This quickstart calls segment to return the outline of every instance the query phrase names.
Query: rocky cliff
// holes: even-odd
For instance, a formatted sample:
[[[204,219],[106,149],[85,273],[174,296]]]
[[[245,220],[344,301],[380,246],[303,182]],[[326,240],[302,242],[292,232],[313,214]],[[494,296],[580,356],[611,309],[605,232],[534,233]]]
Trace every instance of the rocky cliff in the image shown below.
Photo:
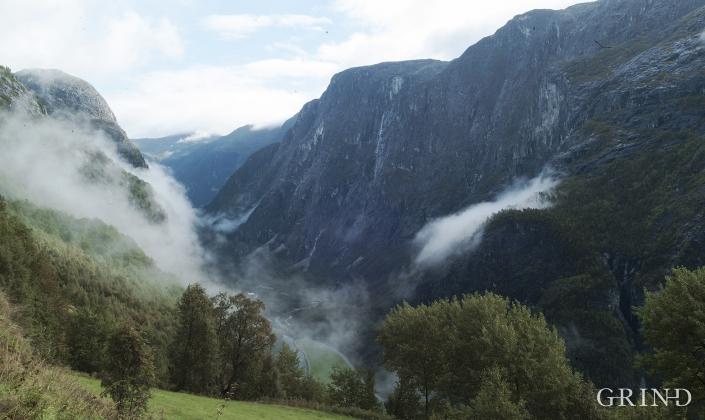
[[[332,285],[362,279],[382,310],[399,298],[398,289],[414,289],[405,296],[421,300],[484,289],[496,290],[542,308],[567,337],[574,363],[598,383],[623,384],[637,381],[638,373],[630,369],[634,350],[639,348],[638,327],[631,307],[639,302],[643,287],[654,287],[673,264],[702,265],[705,237],[695,220],[705,220],[701,196],[705,186],[702,143],[705,127],[701,112],[705,103],[705,52],[702,33],[705,28],[705,0],[603,0],[558,11],[536,10],[516,17],[493,35],[470,47],[462,56],[448,63],[426,60],[384,64],[347,70],[335,76],[321,98],[307,104],[281,142],[257,152],[234,174],[207,209],[213,214],[249,215],[236,231],[228,233],[218,252],[236,262],[256,249],[270,250],[287,269]],[[489,224],[481,247],[440,268],[409,275],[415,234],[430,220],[456,212],[469,205],[492,197],[520,176],[533,177],[549,164],[563,175],[553,208],[532,213],[508,212]]]
[[[249,219],[231,238],[232,252],[242,253],[267,243],[273,248],[286,247],[285,256],[293,264],[307,260],[309,269],[344,276],[378,277],[397,265],[397,256],[423,224],[431,218],[445,215],[493,195],[518,175],[533,176],[556,155],[585,140],[572,133],[595,114],[610,114],[610,106],[628,105],[639,78],[648,78],[656,85],[642,87],[644,99],[655,101],[666,92],[675,93],[670,81],[655,79],[654,68],[639,69],[639,62],[650,63],[656,53],[691,44],[687,52],[698,55],[697,38],[701,29],[679,20],[704,3],[700,1],[669,1],[623,0],[581,4],[562,11],[538,10],[516,17],[492,36],[482,40],[452,62],[421,61],[385,64],[348,70],[336,75],[321,98],[306,105],[282,142],[260,152],[230,179],[209,207],[210,212],[243,213],[255,208]],[[680,33],[680,39],[664,40]],[[695,92],[696,86],[683,83]]]
[[[126,134],[118,124],[112,111],[103,97],[87,82],[58,70],[48,69],[31,69],[18,72],[16,77],[30,92],[36,96],[50,115],[69,117],[74,119],[78,119],[105,133],[117,146],[119,154],[134,166],[143,168],[147,166],[143,156],[134,144],[128,139]]]

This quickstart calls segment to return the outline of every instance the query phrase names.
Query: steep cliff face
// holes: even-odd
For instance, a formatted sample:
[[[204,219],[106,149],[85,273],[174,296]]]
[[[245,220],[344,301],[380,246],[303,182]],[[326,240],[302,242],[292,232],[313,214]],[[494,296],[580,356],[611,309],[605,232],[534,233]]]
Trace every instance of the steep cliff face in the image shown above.
[[[143,156],[134,144],[130,141],[122,128],[118,125],[115,117],[104,98],[87,82],[58,70],[40,69],[21,70],[16,75],[17,79],[40,100],[50,115],[64,116],[85,121],[93,127],[102,131],[116,144],[119,154],[135,167],[145,168],[147,166]]]
[[[230,179],[208,208],[211,213],[243,214],[254,209],[246,223],[231,235],[225,254],[240,256],[266,243],[293,266],[307,269],[311,274],[334,275],[337,280],[358,276],[373,282],[401,265],[408,256],[408,243],[428,219],[445,215],[493,195],[518,175],[533,176],[556,155],[586,140],[571,134],[593,115],[609,113],[611,108],[626,100],[619,89],[630,89],[631,78],[645,77],[637,61],[649,62],[644,52],[679,33],[686,39],[697,39],[696,29],[678,22],[705,2],[701,1],[674,1],[622,0],[581,4],[562,11],[538,10],[516,17],[492,36],[482,40],[452,62],[419,61],[392,63],[353,69],[337,74],[321,98],[306,105],[281,143],[259,152]],[[671,91],[667,84],[656,80],[662,91]],[[680,41],[671,39],[669,47]]]
[[[564,172],[563,184],[557,189],[554,208],[528,213],[510,212],[497,217],[489,224],[481,247],[437,272],[425,272],[414,295],[420,300],[475,290],[494,290],[536,305],[559,327],[567,341],[572,362],[597,383],[606,385],[636,383],[641,377],[632,369],[634,349],[640,349],[639,326],[633,309],[643,301],[643,290],[657,288],[672,266],[698,267],[704,264],[705,237],[699,223],[704,220],[705,156],[703,108],[705,97],[705,79],[701,69],[705,62],[705,50],[701,33],[705,27],[705,8],[696,8],[680,17],[657,21],[646,19],[653,31],[636,32],[633,36],[606,42],[593,54],[561,62],[558,68],[565,81],[563,93],[570,104],[565,137],[548,163]]]
[[[401,296],[419,301],[479,290],[494,290],[541,308],[567,339],[572,362],[598,384],[635,384],[641,375],[631,368],[635,349],[639,349],[638,325],[632,307],[640,303],[644,288],[655,287],[673,265],[702,266],[705,238],[698,221],[705,220],[703,145],[705,94],[704,0],[604,0],[557,11],[539,10],[520,15],[449,63],[422,61],[383,64],[349,70],[336,75],[321,98],[306,105],[282,141],[256,153],[234,174],[207,209],[213,213],[247,217],[237,230],[226,235],[218,251],[236,262],[254,250],[270,250],[284,266],[330,285],[363,279],[382,313]],[[507,212],[488,223],[481,247],[433,270],[413,270],[412,240],[427,222],[494,196],[518,176],[534,176],[548,164],[562,175],[553,208],[527,213]]]

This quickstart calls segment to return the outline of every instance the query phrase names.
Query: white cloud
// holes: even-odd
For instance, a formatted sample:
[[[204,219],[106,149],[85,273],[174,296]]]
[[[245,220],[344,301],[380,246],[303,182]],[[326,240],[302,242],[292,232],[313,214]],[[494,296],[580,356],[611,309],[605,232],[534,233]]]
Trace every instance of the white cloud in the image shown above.
[[[178,140],[177,143],[194,143],[207,142],[213,138],[213,134],[205,131],[197,131],[190,134]]]
[[[57,68],[90,80],[94,82],[147,64],[154,58],[178,58],[183,54],[184,44],[175,25],[166,17],[156,18],[145,17],[128,8],[115,8],[110,4],[93,0],[3,0],[0,4],[0,62],[16,69],[36,67]]]
[[[63,211],[80,218],[98,218],[130,237],[150,256],[161,269],[175,275],[185,283],[207,278],[201,268],[207,256],[199,243],[195,228],[198,216],[186,197],[182,186],[157,164],[151,163],[149,169],[135,169],[118,157],[115,143],[107,139],[104,134],[67,119],[44,118],[38,119],[19,114],[0,117],[0,143],[4,151],[0,156],[0,189],[13,198],[26,199],[37,205]],[[153,202],[161,209],[166,217],[161,223],[151,220],[131,202],[129,184],[124,182],[121,170],[132,173],[149,184]],[[86,170],[102,170],[106,176],[99,181],[86,175]],[[108,157],[106,161],[96,160],[98,154]]]
[[[300,59],[267,59],[246,64],[243,68],[249,73],[263,79],[272,78],[280,79],[283,78],[290,78],[294,79],[311,77],[312,78],[329,78],[332,74],[340,69],[336,64],[323,61]]]
[[[319,95],[329,81],[329,77],[336,69],[334,64],[314,61],[277,59],[254,62],[238,66],[194,66],[183,70],[150,72],[140,77],[136,82],[135,88],[129,91],[108,95],[108,99],[120,122],[132,137],[156,136],[168,133],[202,130],[214,133],[227,133],[240,126],[248,124],[265,125],[283,121],[296,113],[305,102]]]
[[[419,266],[424,267],[436,265],[455,255],[459,255],[475,248],[481,241],[485,224],[493,215],[505,209],[545,208],[550,204],[545,198],[545,194],[551,191],[558,184],[557,180],[551,177],[549,172],[524,183],[516,185],[499,195],[495,200],[472,205],[457,213],[434,220],[425,225],[417,234],[414,241],[420,249],[414,262]]]
[[[304,8],[301,14],[215,14],[199,19],[198,2],[183,0],[157,12],[145,2],[134,0],[103,2],[96,0],[1,0],[0,5],[0,62],[16,70],[29,67],[58,68],[85,79],[96,86],[107,99],[119,121],[131,136],[166,135],[182,131],[227,132],[245,123],[265,124],[291,117],[307,101],[321,95],[333,73],[349,67],[386,61],[423,58],[453,59],[481,37],[492,33],[514,15],[535,8],[561,8],[577,0],[515,0],[504,2],[488,2],[476,0],[442,0],[431,2],[423,0],[319,0],[325,4],[310,15]],[[194,26],[214,31],[226,38],[250,38],[244,51],[227,52],[221,39],[190,37],[188,55],[182,34],[194,34]],[[332,34],[278,38],[285,28],[310,31],[328,30]]]
[[[338,63],[343,66],[357,66],[386,61],[425,58],[433,58],[447,60],[457,57],[469,46],[483,37],[491,34],[514,16],[536,8],[560,9],[576,3],[576,0],[517,0],[498,2],[491,2],[476,0],[444,0],[440,1],[414,0],[394,0],[382,2],[375,0],[337,0],[334,4],[335,9],[344,14],[357,25],[358,29],[343,41],[326,43],[318,47],[317,58]]]
[[[234,39],[242,39],[262,29],[273,27],[300,28],[321,31],[323,27],[332,23],[331,20],[325,17],[317,17],[300,14],[270,15],[234,14],[230,15],[210,15],[203,19],[202,23],[205,28],[217,32],[225,38]]]
[[[331,10],[338,13],[336,28],[354,28],[343,41],[309,45],[293,40],[269,41],[262,49],[274,57],[232,66],[192,67],[182,70],[153,73],[141,77],[136,91],[107,97],[120,120],[131,136],[160,135],[181,131],[203,130],[224,133],[246,123],[264,124],[283,120],[293,115],[307,101],[319,96],[334,73],[349,67],[386,61],[421,58],[453,59],[483,36],[489,35],[515,15],[537,7],[562,9],[576,0],[526,0],[488,3],[475,0],[446,0],[435,2],[412,0],[380,2],[376,0],[336,0]],[[237,14],[233,15],[211,15],[202,20],[201,24],[227,38],[241,39],[277,27],[320,29],[331,24],[331,19],[306,15],[264,15]]]

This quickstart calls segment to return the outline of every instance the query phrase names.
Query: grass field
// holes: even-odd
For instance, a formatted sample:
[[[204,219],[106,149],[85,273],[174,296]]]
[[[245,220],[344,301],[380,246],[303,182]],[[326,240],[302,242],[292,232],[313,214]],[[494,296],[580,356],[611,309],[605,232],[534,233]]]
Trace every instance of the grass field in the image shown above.
[[[250,419],[267,420],[306,420],[311,419],[334,420],[352,419],[347,417],[313,410],[274,405],[234,401],[227,401],[182,393],[153,389],[149,407],[150,413],[158,419],[191,419],[246,420]],[[82,385],[95,394],[100,394],[101,389],[99,380],[83,376],[77,375],[77,379]]]
[[[351,367],[348,361],[335,350],[319,342],[308,339],[301,339],[296,341],[296,346],[304,352],[309,368],[308,373],[313,377],[325,383],[330,383],[330,375],[334,367]]]

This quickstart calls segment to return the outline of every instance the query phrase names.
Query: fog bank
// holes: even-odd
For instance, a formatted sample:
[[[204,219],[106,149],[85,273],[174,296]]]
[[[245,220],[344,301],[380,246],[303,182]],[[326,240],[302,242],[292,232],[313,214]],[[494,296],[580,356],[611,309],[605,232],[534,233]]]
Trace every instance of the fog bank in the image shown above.
[[[419,250],[415,258],[416,265],[420,267],[434,266],[442,263],[452,256],[470,251],[479,245],[481,241],[485,224],[494,214],[506,209],[544,208],[550,205],[546,196],[559,182],[547,171],[535,178],[516,182],[513,186],[498,195],[496,200],[474,204],[454,214],[436,219],[425,225],[417,234],[414,241]]]

